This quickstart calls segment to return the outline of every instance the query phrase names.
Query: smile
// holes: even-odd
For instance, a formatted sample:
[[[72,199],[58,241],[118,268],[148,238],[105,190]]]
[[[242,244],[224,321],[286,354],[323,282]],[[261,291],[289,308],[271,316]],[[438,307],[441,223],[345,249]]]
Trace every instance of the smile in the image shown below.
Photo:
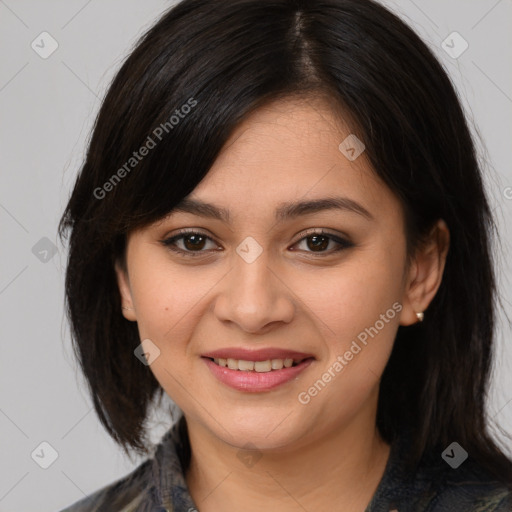
[[[250,361],[241,359],[239,360],[231,358],[210,358],[214,363],[222,367],[226,367],[232,370],[245,371],[253,371],[263,373],[282,369],[283,367],[286,368],[297,366],[303,359],[295,360],[291,358],[281,359],[270,359],[262,361]]]
[[[316,358],[310,357],[295,360],[291,358],[281,359],[278,358],[260,361],[241,360],[229,358],[212,358],[203,356],[201,359],[204,361],[213,376],[221,383],[228,387],[239,391],[255,393],[273,390],[294,380],[314,362]]]

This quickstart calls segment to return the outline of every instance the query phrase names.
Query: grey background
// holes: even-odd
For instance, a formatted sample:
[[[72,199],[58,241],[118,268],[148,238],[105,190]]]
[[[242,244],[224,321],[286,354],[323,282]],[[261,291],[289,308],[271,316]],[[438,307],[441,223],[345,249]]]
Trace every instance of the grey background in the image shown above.
[[[0,361],[0,512],[56,511],[130,472],[141,460],[128,461],[97,421],[72,352],[63,306],[63,286],[66,252],[56,239],[56,227],[82,159],[90,129],[101,100],[112,77],[138,37],[172,2],[160,0],[133,1],[109,0],[70,1],[0,0],[0,104],[1,120],[0,221],[2,246],[0,265],[0,303],[2,351]],[[512,264],[510,253],[512,237],[512,184],[510,140],[512,120],[512,0],[443,0],[425,1],[397,0],[383,2],[412,25],[434,50],[456,84],[470,121],[478,126],[480,155],[486,166],[487,186],[500,229],[502,246],[496,248],[501,294],[510,315]],[[512,434],[512,354],[510,325],[501,317],[496,363],[488,415]],[[468,42],[469,48],[456,59],[448,55],[440,44],[455,30]],[[30,45],[45,30],[58,42],[58,49],[46,59],[41,58]],[[52,450],[38,447],[43,440],[50,444],[59,456],[48,469],[42,469],[30,456],[35,451],[48,462]],[[153,438],[156,442],[168,427],[166,415],[155,415]],[[52,258],[52,243],[58,249]]]

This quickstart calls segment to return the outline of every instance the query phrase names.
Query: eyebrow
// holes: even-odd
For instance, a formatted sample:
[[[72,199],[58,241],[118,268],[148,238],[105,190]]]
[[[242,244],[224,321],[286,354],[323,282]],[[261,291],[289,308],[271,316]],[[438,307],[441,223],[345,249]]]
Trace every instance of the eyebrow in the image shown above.
[[[350,212],[358,214],[364,217],[368,220],[375,220],[371,213],[361,205],[353,200],[346,197],[327,197],[318,199],[303,201],[281,203],[275,211],[275,217],[276,221],[283,221],[305,215],[313,214],[318,212],[332,210],[338,210]],[[179,211],[196,215],[203,217],[215,219],[230,223],[231,219],[229,210],[217,206],[197,199],[185,198],[173,208],[171,213]]]

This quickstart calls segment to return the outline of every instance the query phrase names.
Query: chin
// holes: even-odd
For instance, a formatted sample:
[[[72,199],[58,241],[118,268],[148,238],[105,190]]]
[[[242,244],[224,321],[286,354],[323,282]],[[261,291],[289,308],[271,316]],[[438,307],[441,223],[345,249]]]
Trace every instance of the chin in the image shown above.
[[[260,410],[252,412],[247,411],[242,415],[234,417],[223,416],[222,427],[215,423],[211,425],[212,429],[218,437],[228,444],[241,449],[248,449],[246,445],[251,445],[261,450],[270,450],[284,448],[304,437],[311,429],[307,422],[292,420],[294,414],[282,413],[278,415],[274,412],[269,410],[266,414]]]

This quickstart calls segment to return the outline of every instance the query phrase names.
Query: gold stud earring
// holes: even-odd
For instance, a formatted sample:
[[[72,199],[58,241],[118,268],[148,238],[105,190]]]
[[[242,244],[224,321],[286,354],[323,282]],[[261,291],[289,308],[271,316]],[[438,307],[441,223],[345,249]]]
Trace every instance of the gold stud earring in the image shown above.
[[[422,312],[417,312],[416,315],[418,319],[419,322],[422,322],[424,319],[424,313]]]

